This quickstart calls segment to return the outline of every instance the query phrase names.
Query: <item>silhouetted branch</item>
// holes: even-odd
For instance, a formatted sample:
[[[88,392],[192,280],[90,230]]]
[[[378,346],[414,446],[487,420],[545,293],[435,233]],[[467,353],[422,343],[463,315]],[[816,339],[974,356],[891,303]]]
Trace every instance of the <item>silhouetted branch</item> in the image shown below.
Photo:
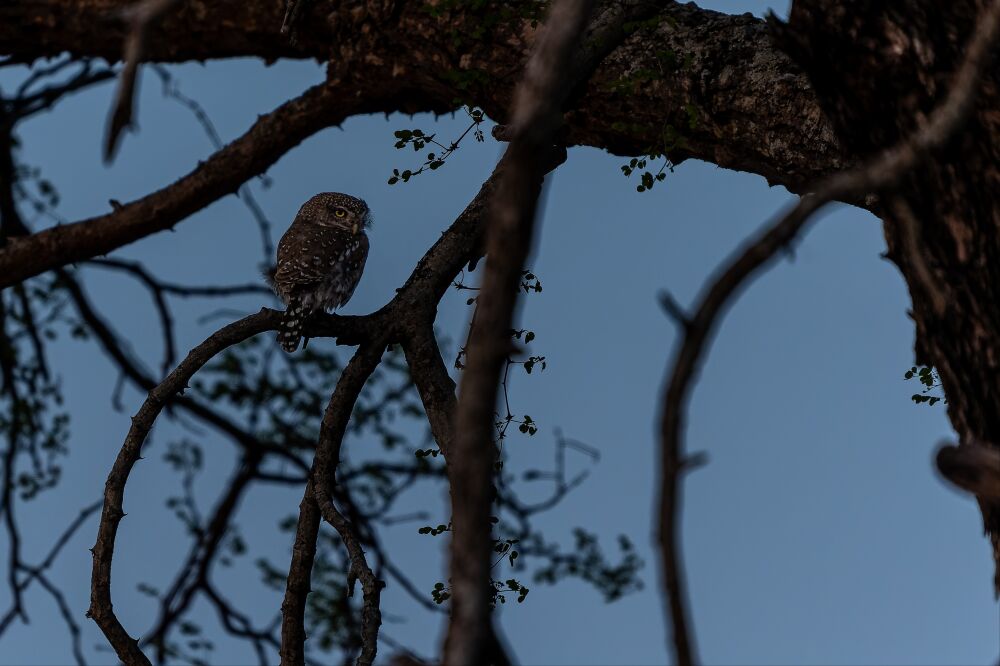
[[[672,624],[672,647],[677,664],[684,666],[698,661],[688,612],[680,547],[680,477],[688,463],[683,452],[684,415],[691,386],[700,369],[704,350],[715,330],[716,323],[731,301],[757,272],[771,262],[779,251],[790,244],[815,212],[831,201],[859,199],[867,194],[889,189],[933,150],[944,146],[971,111],[981,73],[990,62],[1000,19],[1000,0],[995,0],[983,14],[969,43],[965,59],[955,76],[948,96],[916,133],[853,170],[837,174],[821,182],[776,221],[743,247],[710,281],[682,332],[682,340],[673,357],[664,391],[660,428],[661,450],[659,525],[663,580],[667,590],[668,607]]]
[[[221,149],[224,144],[205,108],[196,100],[182,93],[170,72],[163,65],[152,65],[154,72],[160,77],[163,87],[164,96],[174,99],[180,104],[190,110],[209,138],[215,150]],[[261,237],[263,254],[265,263],[270,262],[274,256],[274,248],[270,233],[270,223],[249,187],[248,183],[244,183],[238,190],[238,196],[252,215],[258,227]],[[266,176],[262,175],[261,180],[267,183]]]
[[[227,286],[204,286],[184,285],[163,281],[157,278],[140,263],[126,260],[107,258],[96,258],[85,261],[87,265],[119,270],[133,274],[151,289],[155,289],[171,295],[183,298],[194,297],[223,297],[227,296],[255,294],[267,296],[273,296],[272,290],[260,284],[247,284]]]
[[[324,414],[313,467],[312,484],[316,503],[325,521],[331,524],[341,537],[350,558],[348,581],[349,596],[353,595],[355,580],[361,580],[363,593],[362,620],[362,649],[357,660],[358,666],[371,666],[377,653],[378,629],[381,624],[380,593],[384,583],[376,578],[365,557],[354,528],[334,505],[331,488],[334,483],[343,438],[356,401],[367,380],[378,366],[385,348],[387,335],[364,344],[356,353],[343,371]]]
[[[81,633],[80,628],[74,617],[75,613],[70,609],[63,593],[54,585],[49,581],[45,575],[40,572],[36,574],[36,578],[41,586],[47,591],[56,603],[60,613],[70,633],[73,654],[76,661],[79,666],[86,666],[86,662],[83,655],[81,643]]]
[[[210,570],[221,542],[228,530],[239,503],[257,471],[263,454],[258,450],[249,452],[249,456],[241,460],[232,479],[224,486],[225,490],[207,524],[200,527],[187,558],[168,590],[160,600],[160,613],[153,629],[145,635],[139,646],[154,645],[157,651],[157,661],[162,663],[166,657],[166,639],[175,622],[187,611],[199,591],[206,592]]]
[[[22,592],[37,578],[38,574],[50,568],[63,548],[87,519],[101,507],[102,502],[98,501],[82,509],[78,515],[60,535],[42,562],[35,566],[22,565],[22,569],[28,574],[17,584]],[[4,633],[17,614],[17,606],[12,606],[0,619],[0,637]]]
[[[206,580],[203,589],[206,596],[216,609],[224,629],[229,633],[237,637],[250,640],[256,652],[260,666],[269,666],[272,660],[264,648],[265,643],[277,650],[280,644],[273,634],[273,630],[257,630],[253,628],[250,619],[244,614],[238,611],[226,600],[220,594],[210,582]]]
[[[26,411],[15,377],[15,348],[7,332],[7,314],[5,300],[0,296],[0,383],[0,390],[8,396],[11,404],[11,418],[7,433],[7,443],[3,457],[3,467],[4,471],[2,493],[0,497],[0,514],[3,518],[8,541],[7,582],[12,598],[13,612],[20,617],[26,623],[28,619],[23,603],[20,587],[17,580],[17,573],[21,566],[21,538],[15,515],[15,466],[18,452],[21,445],[20,439]]]
[[[111,564],[118,525],[124,516],[123,505],[125,485],[132,468],[140,457],[141,448],[158,414],[180,392],[184,390],[194,373],[221,351],[267,329],[270,317],[270,312],[263,308],[259,313],[224,327],[193,349],[175,370],[153,389],[133,419],[131,428],[108,477],[97,540],[93,549],[93,565],[91,603],[88,616],[95,620],[122,661],[129,664],[148,664],[149,660],[139,647],[137,641],[131,638],[113,611],[111,597]]]
[[[295,145],[323,128],[338,124],[351,115],[364,112],[378,103],[372,96],[355,96],[344,85],[320,84],[258,119],[245,134],[214,154],[185,176],[168,186],[130,203],[121,205],[110,213],[76,223],[54,227],[17,240],[0,249],[0,289],[51,269],[106,253],[150,234],[170,228],[197,211],[218,199],[237,190],[247,179],[263,172]]]
[[[154,21],[176,4],[179,0],[141,0],[121,13],[122,17],[129,22],[129,32],[125,42],[123,58],[124,63],[109,118],[104,147],[104,161],[109,164],[113,159],[122,131],[132,126],[133,109],[136,92],[139,65],[144,56],[150,25]]]
[[[487,241],[487,260],[479,295],[476,326],[471,332],[467,353],[468,363],[463,375],[455,417],[455,431],[449,463],[452,503],[451,568],[452,612],[444,647],[444,663],[453,665],[483,663],[492,631],[489,613],[490,513],[494,451],[491,433],[501,367],[510,350],[509,336],[520,275],[529,253],[533,232],[535,208],[545,173],[540,155],[552,149],[553,135],[561,121],[560,107],[575,81],[565,75],[593,3],[585,0],[562,0],[552,5],[545,27],[526,66],[524,78],[516,90],[512,112],[513,139],[505,155],[495,197],[491,201]]]
[[[177,358],[172,314],[165,295],[169,294],[185,297],[201,296],[210,297],[253,293],[267,295],[272,293],[261,285],[245,285],[226,287],[190,287],[162,282],[156,278],[140,263],[125,260],[111,259],[93,259],[86,261],[89,265],[127,272],[135,277],[145,285],[150,294],[160,319],[160,326],[164,344],[164,352],[161,367],[163,376],[167,374]]]
[[[113,78],[115,72],[110,68],[93,69],[93,63],[86,59],[81,62],[68,58],[57,62],[51,66],[36,68],[25,79],[18,88],[14,97],[5,101],[11,117],[15,121],[19,121],[50,108],[67,94],[76,92],[90,86]],[[78,72],[65,81],[48,85],[36,90],[31,90],[32,86],[44,78],[57,74],[67,67],[77,63],[81,64]]]

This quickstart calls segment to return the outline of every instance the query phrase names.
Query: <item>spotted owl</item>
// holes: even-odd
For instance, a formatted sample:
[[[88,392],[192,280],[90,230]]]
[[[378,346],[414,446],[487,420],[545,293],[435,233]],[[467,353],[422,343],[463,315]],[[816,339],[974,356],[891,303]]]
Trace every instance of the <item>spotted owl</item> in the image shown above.
[[[369,242],[365,230],[371,226],[370,209],[363,200],[341,193],[321,193],[312,197],[301,207],[291,225],[279,242],[277,250],[277,266],[269,277],[274,290],[286,306],[277,337],[280,346],[289,354],[297,349],[305,322],[315,313],[337,308],[347,303],[353,294],[362,274],[368,254]]]

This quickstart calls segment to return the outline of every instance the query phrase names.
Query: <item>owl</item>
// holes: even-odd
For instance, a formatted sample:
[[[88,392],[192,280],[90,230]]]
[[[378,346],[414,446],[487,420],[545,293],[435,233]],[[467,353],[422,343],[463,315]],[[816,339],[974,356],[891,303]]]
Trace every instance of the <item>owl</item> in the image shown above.
[[[363,200],[341,193],[321,193],[312,197],[301,207],[289,228],[280,240],[277,249],[277,266],[269,277],[274,291],[287,306],[276,337],[282,349],[290,353],[297,349],[305,322],[315,313],[338,308],[349,301],[362,275],[369,249],[369,241],[364,229],[371,227],[371,214],[368,206]]]

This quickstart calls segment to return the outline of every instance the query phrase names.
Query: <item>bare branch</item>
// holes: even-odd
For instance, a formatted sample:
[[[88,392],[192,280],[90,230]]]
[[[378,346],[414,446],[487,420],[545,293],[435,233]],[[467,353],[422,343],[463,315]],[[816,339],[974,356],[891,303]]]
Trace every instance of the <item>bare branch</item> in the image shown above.
[[[219,297],[254,294],[266,296],[273,296],[273,290],[259,284],[249,284],[226,286],[197,286],[181,285],[160,280],[147,270],[141,263],[126,260],[106,258],[96,258],[85,261],[87,265],[123,271],[134,275],[151,289],[156,289],[168,294],[183,298],[196,297]]]
[[[513,139],[507,151],[496,194],[491,203],[486,266],[478,302],[477,323],[470,335],[468,358],[455,415],[455,435],[448,467],[451,484],[453,537],[451,543],[452,612],[444,647],[444,663],[453,665],[482,663],[487,652],[491,629],[488,600],[490,560],[490,512],[494,450],[491,433],[501,368],[510,348],[509,336],[520,274],[527,258],[533,234],[535,208],[544,175],[540,155],[550,147],[561,120],[560,108],[574,80],[565,74],[593,4],[585,0],[561,0],[552,7],[543,32],[525,70],[524,79],[517,89],[512,113]]]
[[[22,569],[27,571],[27,575],[17,584],[22,592],[43,572],[50,568],[64,547],[87,519],[101,507],[101,502],[99,501],[85,507],[60,535],[42,562],[36,566],[22,565]],[[4,633],[18,613],[15,603],[0,619],[0,637]]]
[[[24,406],[15,375],[15,348],[7,333],[7,314],[5,301],[0,296],[0,381],[0,390],[9,396],[11,407],[11,420],[7,432],[7,445],[3,454],[3,463],[2,496],[0,496],[0,513],[3,519],[9,544],[7,568],[7,580],[12,599],[13,610],[24,622],[28,621],[17,576],[22,565],[21,554],[21,537],[15,515],[15,466],[21,442]]]
[[[122,13],[130,26],[129,33],[125,43],[123,59],[124,63],[109,118],[104,147],[104,161],[109,164],[113,159],[122,130],[132,127],[133,108],[136,91],[139,65],[144,56],[150,24],[177,3],[179,0],[142,0]]]
[[[451,446],[454,436],[454,418],[456,401],[455,392],[455,383],[448,374],[432,326],[429,324],[414,331],[403,340],[402,346],[412,379],[420,397],[435,440],[446,459],[450,456]]]
[[[36,577],[40,584],[50,595],[56,603],[62,617],[70,633],[72,646],[72,651],[76,661],[79,666],[86,666],[86,662],[83,655],[81,643],[81,631],[79,626],[74,617],[75,613],[70,609],[63,593],[52,583],[48,579],[45,575],[39,572]]]
[[[944,445],[936,453],[936,466],[944,477],[961,488],[981,498],[1000,498],[1000,450],[977,442],[968,442],[960,446]]]
[[[258,119],[245,134],[214,154],[187,175],[170,185],[133,202],[122,205],[110,213],[76,223],[54,227],[10,242],[0,250],[0,289],[51,269],[106,253],[153,233],[170,228],[190,215],[225,195],[235,192],[248,179],[263,172],[294,146],[323,128],[338,124],[349,116],[379,106],[372,96],[357,96],[347,84],[320,84]]]
[[[662,578],[667,589],[668,607],[672,624],[672,646],[676,662],[683,666],[698,661],[689,619],[680,549],[680,479],[686,465],[682,442],[685,412],[691,386],[699,372],[705,347],[709,343],[719,319],[731,301],[763,267],[769,264],[780,250],[790,245],[815,212],[831,201],[857,199],[867,194],[890,188],[932,151],[945,145],[971,111],[981,73],[991,60],[993,46],[1000,23],[1000,0],[995,0],[984,13],[969,44],[965,59],[955,76],[948,97],[930,116],[926,124],[908,139],[886,150],[855,170],[839,173],[820,183],[808,194],[800,198],[794,207],[741,249],[712,279],[682,333],[682,341],[673,357],[664,391],[660,426],[661,456],[659,515]]]
[[[149,395],[133,419],[131,428],[108,477],[105,489],[103,507],[97,539],[93,550],[93,565],[91,603],[87,615],[97,623],[122,661],[129,664],[150,664],[135,639],[131,638],[113,611],[111,597],[111,565],[117,528],[125,514],[123,510],[124,489],[131,469],[140,458],[141,448],[158,414],[180,392],[184,390],[194,373],[221,351],[267,329],[270,323],[269,311],[263,310],[259,313],[224,327],[192,350],[181,364],[161,383],[150,391]]]
[[[191,605],[197,592],[207,590],[210,571],[220,545],[229,528],[238,505],[255,476],[263,455],[260,450],[250,451],[237,466],[236,472],[228,483],[210,519],[194,540],[187,558],[170,587],[160,600],[160,614],[152,630],[142,640],[139,646],[154,645],[157,651],[157,661],[163,662],[166,657],[165,647],[167,635],[175,623]]]

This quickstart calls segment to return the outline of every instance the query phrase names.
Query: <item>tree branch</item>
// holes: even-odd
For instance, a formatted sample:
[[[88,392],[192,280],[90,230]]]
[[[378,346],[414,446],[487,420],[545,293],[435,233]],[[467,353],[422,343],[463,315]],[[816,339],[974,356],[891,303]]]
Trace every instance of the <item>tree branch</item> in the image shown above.
[[[294,146],[323,128],[339,124],[349,116],[378,108],[379,94],[357,95],[358,89],[348,84],[323,84],[316,86],[258,119],[248,132],[211,156],[190,173],[172,184],[133,202],[120,206],[113,212],[76,223],[54,227],[12,241],[0,250],[0,289],[51,269],[106,253],[153,233],[171,228],[187,217],[225,195],[236,192],[246,180],[263,172]]]
[[[121,72],[107,128],[104,147],[104,160],[107,164],[112,161],[122,132],[132,126],[133,106],[137,88],[138,68],[144,56],[150,25],[173,6],[177,4],[179,0],[142,0],[121,13],[129,25],[129,32],[125,44],[123,58],[125,64]]]
[[[604,148],[616,154],[640,155],[664,146],[664,132],[675,132],[684,138],[684,148],[672,152],[674,163],[691,156],[732,169],[753,172],[797,192],[824,175],[852,166],[844,157],[805,77],[771,41],[763,21],[748,15],[728,15],[677,2],[650,2],[656,20],[640,26],[604,60],[567,118],[568,143]],[[270,62],[282,58],[311,58],[336,64],[346,52],[366,54],[371,60],[353,62],[349,70],[371,83],[372,90],[394,86],[400,77],[409,78],[420,92],[407,100],[387,101],[378,111],[447,111],[458,93],[502,123],[507,118],[517,73],[522,70],[533,31],[528,18],[502,22],[470,46],[469,39],[453,39],[482,23],[482,15],[461,5],[434,19],[417,3],[394,3],[395,13],[387,17],[370,2],[362,12],[332,0],[312,0],[298,27],[295,45],[281,32],[282,4],[265,0],[186,2],[157,21],[146,49],[146,61],[169,62],[252,56]],[[108,14],[128,7],[133,0],[108,0],[98,3],[69,0],[21,0],[0,8],[0,50],[26,60],[68,53],[118,60],[129,29],[118,21],[107,21]],[[483,73],[488,84],[457,87],[470,70]],[[609,9],[621,4],[618,0],[602,2]],[[496,11],[491,3],[482,11]]]
[[[661,574],[667,590],[668,608],[672,624],[673,650],[676,662],[684,666],[698,661],[690,624],[680,552],[680,476],[686,465],[683,449],[684,417],[691,387],[700,370],[704,352],[714,333],[717,322],[732,300],[760,270],[769,264],[780,250],[792,243],[813,214],[831,201],[858,199],[867,194],[890,189],[932,151],[945,145],[969,114],[978,89],[979,78],[990,61],[1000,22],[1000,0],[994,0],[981,17],[967,50],[965,60],[955,75],[947,98],[930,116],[926,124],[906,140],[880,153],[857,169],[837,174],[820,183],[791,209],[740,250],[726,265],[717,271],[682,332],[682,340],[673,356],[664,391],[660,424],[661,452],[659,515],[659,540],[661,548]]]
[[[356,579],[361,581],[363,593],[362,622],[362,648],[357,660],[358,666],[371,666],[376,656],[379,628],[381,624],[380,593],[384,583],[377,579],[367,561],[354,528],[334,505],[331,488],[334,484],[343,438],[355,404],[360,393],[368,379],[380,363],[388,335],[362,345],[344,369],[326,409],[321,427],[312,476],[312,483],[316,503],[323,517],[339,534],[347,550],[350,561],[350,570],[348,576],[348,596],[352,596]]]
[[[451,582],[452,612],[444,647],[444,663],[455,665],[483,663],[491,633],[488,599],[490,576],[490,511],[494,457],[492,430],[501,366],[510,351],[509,337],[520,275],[528,255],[533,234],[535,209],[544,176],[540,155],[550,147],[561,120],[560,109],[572,85],[580,82],[565,75],[593,4],[585,0],[561,0],[552,6],[539,42],[526,67],[523,82],[518,86],[511,115],[514,137],[506,153],[496,195],[491,201],[487,258],[478,304],[477,322],[470,335],[467,367],[463,374],[455,418],[455,431],[449,463],[452,500]]]
[[[299,513],[285,593],[281,608],[282,619],[281,630],[280,663],[284,666],[305,664],[305,636],[304,619],[307,597],[311,589],[311,581],[320,521],[320,512],[316,502],[312,481],[310,479],[305,485],[304,495],[299,507]]]
[[[224,327],[193,349],[175,370],[149,393],[148,397],[132,420],[132,425],[108,477],[105,488],[104,501],[96,543],[92,550],[93,560],[91,603],[87,615],[97,623],[121,660],[128,664],[150,664],[149,660],[141,650],[136,640],[131,638],[113,611],[111,597],[111,566],[118,525],[125,514],[123,510],[124,489],[133,466],[140,459],[141,447],[159,413],[180,392],[184,389],[195,372],[221,351],[267,329],[270,312],[263,308],[259,313]]]

